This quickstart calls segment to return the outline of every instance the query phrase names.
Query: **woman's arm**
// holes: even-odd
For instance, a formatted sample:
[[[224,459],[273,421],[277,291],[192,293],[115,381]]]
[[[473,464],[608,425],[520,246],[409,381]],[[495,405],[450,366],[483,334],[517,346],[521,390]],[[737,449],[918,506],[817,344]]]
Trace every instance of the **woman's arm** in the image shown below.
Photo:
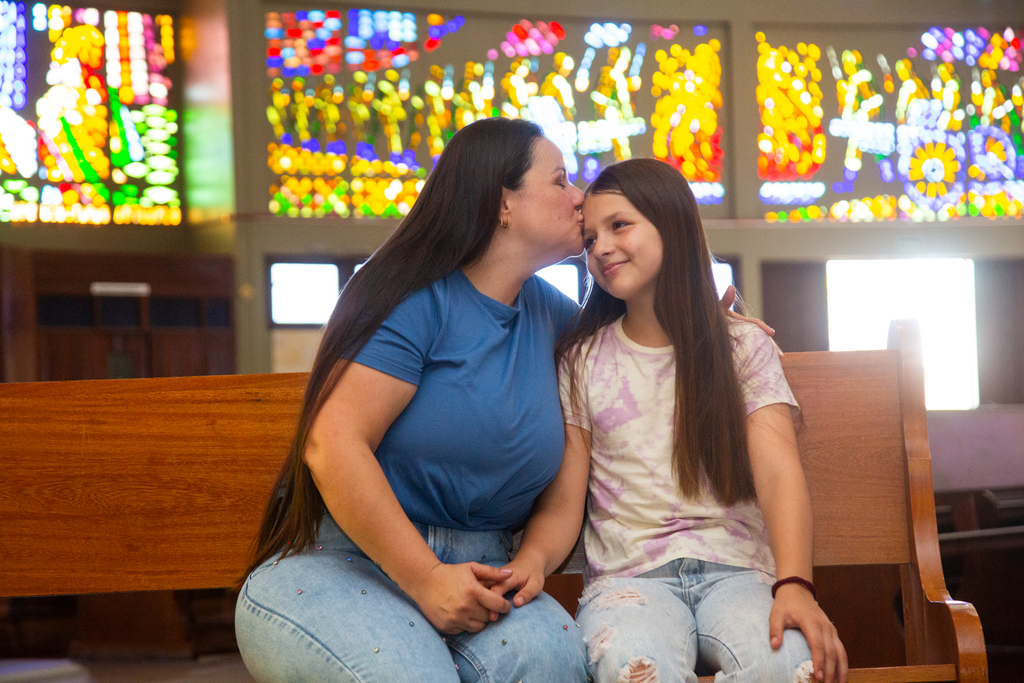
[[[510,607],[506,600],[488,590],[489,585],[508,576],[499,569],[476,563],[453,565],[442,564],[407,517],[389,484],[374,454],[386,431],[413,398],[417,386],[357,363],[351,363],[328,398],[313,424],[307,443],[304,459],[332,517],[352,540],[419,605],[430,622],[443,632],[479,631],[500,612],[507,612]]]
[[[785,404],[771,404],[755,411],[746,418],[748,451],[753,473],[758,503],[763,514],[777,568],[778,579],[796,576],[812,581],[813,565],[813,531],[810,499],[799,455],[789,406]],[[817,604],[809,590],[798,584],[787,584],[778,588],[770,617],[770,633],[772,648],[781,647],[784,628],[800,628],[810,645],[816,678],[829,683],[846,683],[847,657],[835,628]]]
[[[515,558],[504,569],[512,569],[512,575],[491,588],[500,596],[511,590],[517,590],[512,603],[519,607],[527,603],[543,589],[544,579],[559,566],[575,545],[582,527],[590,462],[591,432],[566,423],[564,455],[558,473],[538,498],[524,532],[521,546]]]

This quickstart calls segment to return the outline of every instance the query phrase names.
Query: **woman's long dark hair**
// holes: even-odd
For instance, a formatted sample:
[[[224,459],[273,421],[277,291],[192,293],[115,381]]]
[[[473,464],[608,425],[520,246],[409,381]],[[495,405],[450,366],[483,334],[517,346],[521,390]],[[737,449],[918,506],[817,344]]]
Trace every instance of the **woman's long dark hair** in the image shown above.
[[[745,417],[726,319],[720,307],[712,274],[711,255],[707,245],[697,204],[685,179],[671,165],[652,159],[633,159],[607,167],[588,188],[587,195],[610,193],[621,194],[659,231],[663,244],[663,258],[655,289],[654,307],[657,319],[673,344],[676,364],[673,469],[682,494],[695,497],[701,493],[703,481],[725,506],[756,497],[746,444]],[[576,372],[588,338],[626,313],[625,303],[594,285],[574,327],[559,340],[555,353],[558,366],[570,369],[570,404],[563,409],[579,414],[581,390]]]
[[[405,297],[481,257],[489,246],[499,222],[503,188],[518,190],[533,161],[534,143],[543,135],[538,125],[519,119],[487,118],[468,125],[453,136],[428,177],[417,201],[397,229],[346,285],[327,324],[309,378],[302,405],[296,435],[266,507],[247,574],[280,551],[282,556],[304,550],[313,544],[326,507],[303,457],[308,435],[318,413],[344,373],[346,359],[353,358],[393,310]]]

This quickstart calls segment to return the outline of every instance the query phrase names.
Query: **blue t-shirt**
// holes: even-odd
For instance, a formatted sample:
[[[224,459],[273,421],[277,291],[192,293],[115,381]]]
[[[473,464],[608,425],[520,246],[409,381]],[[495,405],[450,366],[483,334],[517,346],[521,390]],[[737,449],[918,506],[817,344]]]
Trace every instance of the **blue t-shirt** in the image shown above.
[[[356,362],[419,386],[412,400],[387,431],[375,454],[405,513],[415,522],[468,530],[492,530],[518,527],[526,522],[535,499],[558,472],[564,449],[564,433],[553,356],[555,342],[577,309],[574,302],[536,275],[525,282],[513,307],[481,294],[460,269],[451,274],[414,293],[397,306],[355,358]]]

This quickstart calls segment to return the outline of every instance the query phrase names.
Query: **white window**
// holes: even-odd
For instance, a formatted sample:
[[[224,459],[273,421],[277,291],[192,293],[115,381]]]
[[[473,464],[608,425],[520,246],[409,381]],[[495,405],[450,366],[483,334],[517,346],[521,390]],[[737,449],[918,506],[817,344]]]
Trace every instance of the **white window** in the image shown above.
[[[271,287],[270,291],[271,307],[271,319],[274,324],[295,325],[322,325],[326,323],[336,304],[340,292],[339,269],[336,264],[311,263],[273,263],[270,268]]]
[[[536,274],[549,282],[569,297],[574,301],[579,302],[579,270],[576,265],[566,264],[558,264],[541,269]]]
[[[886,349],[889,322],[894,319],[917,319],[920,328],[924,363],[926,408],[934,410],[975,409],[979,402],[974,276],[974,265],[971,259],[938,258],[929,259],[830,260],[826,267],[828,302],[829,345],[831,351],[878,349]]]
[[[712,271],[719,299],[724,295],[725,291],[730,285],[734,285],[733,269],[730,263],[720,262],[722,263],[712,263]]]

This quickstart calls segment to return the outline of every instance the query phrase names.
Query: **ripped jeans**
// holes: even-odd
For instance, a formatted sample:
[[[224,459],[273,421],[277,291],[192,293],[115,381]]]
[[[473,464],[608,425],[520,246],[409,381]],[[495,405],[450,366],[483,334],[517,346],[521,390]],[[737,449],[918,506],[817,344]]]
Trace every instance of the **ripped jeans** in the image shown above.
[[[253,678],[260,683],[363,683],[413,681],[428,683],[515,683],[519,681],[586,682],[585,649],[578,629],[569,614],[550,596],[542,592],[531,602],[500,617],[480,632],[444,636],[428,622],[416,604],[349,539],[329,515],[325,515],[315,547],[278,561],[276,556],[251,573],[236,602],[235,627],[240,654]],[[415,524],[440,561],[452,564],[474,561],[499,567],[508,562],[513,538],[509,531],[467,531]]]
[[[769,617],[773,602],[768,575],[758,571],[690,559],[679,559],[634,578],[599,578],[585,589],[577,616],[587,646],[590,670],[597,683],[642,683],[695,682],[698,660],[702,669],[716,672],[716,683],[788,683],[812,680],[811,652],[800,630],[785,630],[781,648],[772,651],[769,640]]]

